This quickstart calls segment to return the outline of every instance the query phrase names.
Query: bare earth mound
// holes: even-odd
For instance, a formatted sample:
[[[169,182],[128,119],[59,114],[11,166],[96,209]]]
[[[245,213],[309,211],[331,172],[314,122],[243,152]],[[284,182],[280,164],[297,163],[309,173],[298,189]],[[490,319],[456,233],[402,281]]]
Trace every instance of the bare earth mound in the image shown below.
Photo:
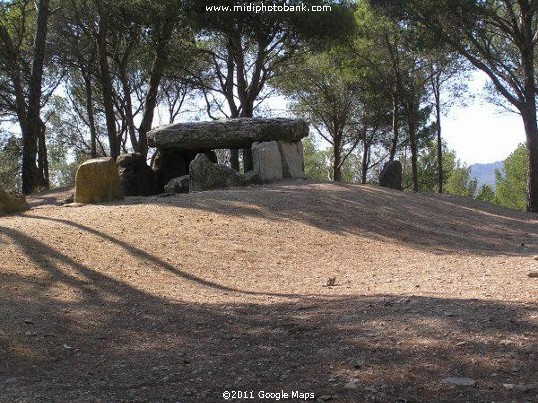
[[[289,393],[289,401],[302,401],[291,393],[313,393],[316,399],[344,402],[441,402],[538,401],[538,279],[527,276],[538,271],[538,215],[505,210],[458,198],[406,194],[376,187],[286,183],[281,185],[155,198],[130,198],[115,204],[66,208],[49,204],[17,216],[0,218],[0,402],[146,401],[221,402],[224,391],[242,391],[255,398],[241,401],[263,401],[259,392]]]

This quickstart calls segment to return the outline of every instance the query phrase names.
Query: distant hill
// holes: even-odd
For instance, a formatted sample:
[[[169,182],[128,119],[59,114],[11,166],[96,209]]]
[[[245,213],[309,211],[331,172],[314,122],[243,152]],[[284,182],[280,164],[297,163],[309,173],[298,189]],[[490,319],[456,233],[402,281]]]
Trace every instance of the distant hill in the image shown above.
[[[503,167],[503,162],[501,161],[491,163],[487,164],[474,164],[470,166],[471,170],[471,179],[476,178],[477,182],[477,188],[479,188],[484,184],[488,185],[495,189],[495,170],[497,169],[501,170]]]

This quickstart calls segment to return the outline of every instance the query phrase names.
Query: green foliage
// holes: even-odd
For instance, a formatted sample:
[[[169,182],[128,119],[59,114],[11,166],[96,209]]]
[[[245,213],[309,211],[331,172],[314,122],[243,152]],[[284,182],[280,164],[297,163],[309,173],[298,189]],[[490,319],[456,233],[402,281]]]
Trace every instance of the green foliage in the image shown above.
[[[496,201],[495,196],[495,192],[489,185],[483,184],[477,192],[476,199],[479,200],[490,203],[495,203]]]
[[[445,192],[452,195],[461,196],[472,198],[476,192],[477,184],[476,179],[470,180],[470,168],[463,166],[456,166],[450,174],[446,183],[445,188]]]
[[[434,193],[438,191],[438,173],[437,150],[437,144],[435,140],[424,141],[424,144],[420,146],[421,150],[417,162],[418,181],[420,191],[426,193]],[[457,157],[455,151],[448,149],[447,145],[443,142],[443,186],[445,187],[451,174],[458,166]],[[403,169],[403,174],[402,185],[404,189],[412,188],[411,165],[409,156],[401,156],[400,159]]]
[[[319,150],[314,140],[310,136],[302,140],[303,146],[305,173],[306,177],[315,181],[327,181],[329,178],[328,155],[327,151]]]
[[[21,184],[20,169],[22,153],[22,143],[20,139],[13,136],[0,136],[0,188],[7,190],[19,190]]]
[[[495,171],[496,181],[495,202],[501,206],[521,210],[525,210],[527,201],[526,195],[527,169],[528,160],[526,146],[521,143],[516,150],[504,161],[503,168],[503,172]]]

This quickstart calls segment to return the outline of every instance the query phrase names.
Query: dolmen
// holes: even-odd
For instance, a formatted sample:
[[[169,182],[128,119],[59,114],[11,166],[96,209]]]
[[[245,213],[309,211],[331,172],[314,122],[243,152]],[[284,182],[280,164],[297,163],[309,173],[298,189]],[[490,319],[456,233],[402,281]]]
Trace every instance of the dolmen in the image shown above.
[[[158,127],[148,133],[148,146],[157,148],[157,153],[152,165],[155,175],[157,186],[170,192],[186,191],[188,182],[190,191],[197,191],[248,184],[254,182],[271,182],[289,178],[304,178],[304,163],[302,139],[308,136],[309,129],[307,122],[301,119],[269,118],[238,118],[236,119],[182,123]],[[215,149],[248,149],[252,150],[253,170],[241,174],[226,166],[218,164]]]

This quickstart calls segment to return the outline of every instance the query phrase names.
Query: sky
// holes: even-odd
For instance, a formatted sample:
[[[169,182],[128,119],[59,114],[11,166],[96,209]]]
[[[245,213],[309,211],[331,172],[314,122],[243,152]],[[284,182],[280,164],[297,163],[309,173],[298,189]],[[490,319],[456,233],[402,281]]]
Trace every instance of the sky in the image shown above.
[[[473,103],[465,107],[454,106],[446,116],[442,118],[442,134],[449,148],[455,150],[458,158],[468,165],[476,163],[489,163],[504,160],[521,143],[525,141],[523,125],[520,115],[506,111],[485,101],[483,88],[487,78],[484,73],[477,73],[472,76],[469,86],[469,90],[477,95]]]

